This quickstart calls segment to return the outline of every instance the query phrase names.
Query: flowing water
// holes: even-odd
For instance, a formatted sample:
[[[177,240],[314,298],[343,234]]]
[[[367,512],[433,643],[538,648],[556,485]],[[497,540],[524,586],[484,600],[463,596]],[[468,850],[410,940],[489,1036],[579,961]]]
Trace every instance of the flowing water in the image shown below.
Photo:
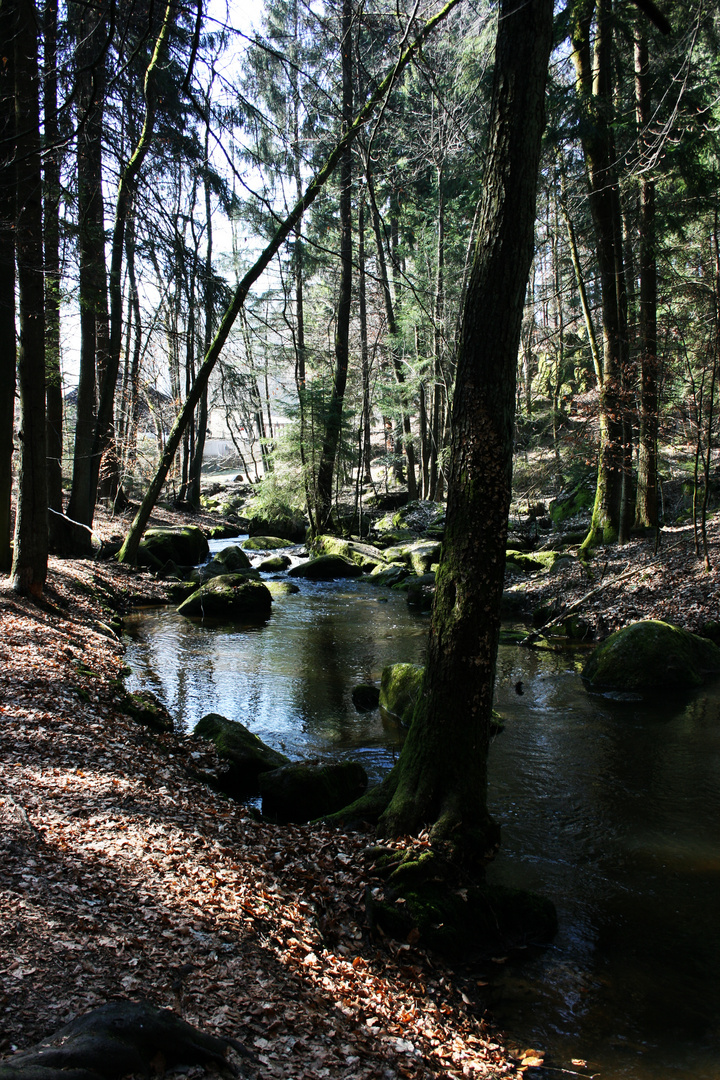
[[[502,825],[504,844],[489,874],[506,883],[535,889],[551,897],[559,910],[560,932],[550,948],[522,953],[477,974],[491,979],[491,1012],[519,1044],[545,1049],[557,1075],[560,1068],[620,1080],[720,1079],[720,685],[684,701],[665,701],[653,707],[593,699],[584,691],[574,657],[501,646],[495,702],[508,723],[491,748],[489,796],[492,812]],[[374,713],[359,715],[349,697],[357,682],[377,682],[386,663],[423,660],[428,620],[410,613],[402,595],[361,582],[300,585],[301,592],[274,600],[272,616],[261,626],[214,627],[185,620],[170,610],[145,611],[127,619],[130,686],[152,689],[188,729],[210,710],[243,722],[267,742],[294,757],[351,757],[361,761],[375,780],[391,766],[400,746],[400,733]],[[572,1058],[587,1060],[588,1070],[571,1065]]]

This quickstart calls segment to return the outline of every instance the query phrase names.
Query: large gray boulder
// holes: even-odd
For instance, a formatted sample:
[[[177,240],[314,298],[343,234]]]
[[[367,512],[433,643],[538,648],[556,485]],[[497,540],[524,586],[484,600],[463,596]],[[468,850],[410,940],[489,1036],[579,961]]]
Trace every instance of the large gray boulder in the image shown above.
[[[170,562],[180,566],[195,566],[205,561],[209,554],[208,541],[200,528],[196,526],[186,526],[181,528],[152,528],[147,530],[139,544],[138,553],[138,564],[158,570]]]
[[[224,568],[224,573],[235,573],[247,569],[251,567],[251,562],[244,550],[239,545],[229,545],[216,553],[213,560],[215,563]]]
[[[351,578],[361,576],[363,571],[356,563],[339,555],[322,555],[318,557],[296,565],[289,570],[289,576],[305,578],[311,580],[331,580],[341,578]]]
[[[281,768],[290,761],[285,755],[271,748],[240,722],[230,720],[217,713],[210,713],[203,717],[194,728],[193,735],[209,740],[214,744],[219,756],[227,763],[227,769],[221,774],[213,778],[214,784],[234,798],[244,798],[258,792],[258,780],[263,773]]]
[[[343,539],[329,535],[320,535],[312,541],[312,550],[315,555],[337,555],[356,563],[366,573],[373,572],[377,566],[387,567],[387,561],[383,553],[376,547],[356,541]]]
[[[440,560],[441,542],[437,540],[419,540],[412,543],[385,549],[384,554],[387,562],[399,562],[403,563],[412,569],[414,573],[420,576],[429,573],[432,566]]]
[[[612,634],[590,654],[583,671],[583,677],[590,690],[602,693],[612,692],[649,698],[675,691],[687,690],[700,686],[709,675],[720,672],[720,649],[709,640],[662,621],[649,620],[635,623]]]
[[[347,761],[332,764],[302,763],[291,764],[270,772],[263,773],[259,779],[263,815],[280,822],[304,823],[343,809],[362,795],[366,790],[368,779],[364,769],[356,762]]]
[[[183,601],[177,609],[178,613],[186,617],[237,619],[250,616],[268,617],[271,611],[272,597],[269,591],[263,583],[241,574],[228,574],[215,577],[199,588]]]
[[[286,548],[292,544],[286,539],[281,537],[268,535],[256,535],[248,538],[242,544],[243,549],[253,551],[269,551]]]

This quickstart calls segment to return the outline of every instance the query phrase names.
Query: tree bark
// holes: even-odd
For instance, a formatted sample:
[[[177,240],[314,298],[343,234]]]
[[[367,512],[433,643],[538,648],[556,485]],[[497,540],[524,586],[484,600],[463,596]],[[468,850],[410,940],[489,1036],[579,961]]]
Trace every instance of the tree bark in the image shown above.
[[[319,533],[327,531],[332,513],[333,478],[336,466],[342,430],[342,414],[349,362],[349,336],[352,289],[352,148],[349,143],[343,152],[340,162],[340,252],[341,268],[335,332],[335,364],[332,390],[325,423],[325,431],[317,477],[317,503],[315,508],[316,526]],[[343,0],[341,26],[342,80],[342,119],[343,133],[350,129],[353,120],[352,0]]]
[[[655,184],[652,176],[642,169],[640,179],[640,236],[639,269],[640,273],[639,322],[640,350],[640,414],[638,448],[638,469],[635,514],[635,527],[658,527],[657,472],[658,393],[657,386],[658,367],[657,344],[657,275],[655,209]],[[639,130],[640,160],[644,161],[643,144],[648,135],[647,129],[651,118],[651,105],[647,84],[648,55],[646,38],[638,18],[636,22],[635,65],[636,116]]]
[[[447,846],[451,855],[466,860],[480,859],[498,834],[487,810],[487,762],[510,499],[517,359],[527,278],[533,254],[537,178],[544,113],[545,86],[552,33],[552,0],[501,0],[490,123],[490,142],[479,237],[462,322],[454,400],[446,530],[437,582],[423,689],[408,736],[389,785],[395,791],[378,824],[382,835],[401,836],[431,824],[431,840]]]
[[[582,139],[589,185],[589,199],[595,234],[598,267],[601,286],[603,337],[602,375],[599,406],[600,440],[597,485],[591,527],[583,546],[586,551],[599,542],[611,543],[617,540],[620,533],[623,477],[629,467],[624,446],[625,376],[627,361],[627,312],[617,160],[613,127],[612,0],[576,0],[572,13],[571,35],[577,88],[584,119]],[[591,62],[591,26],[596,12],[594,57]]]
[[[0,64],[0,573],[10,572],[12,560],[12,514],[11,505],[13,470],[15,392],[16,388],[15,267],[15,156],[14,53],[11,47],[4,63]],[[9,4],[3,2],[0,6],[0,40],[11,43],[14,31],[14,13]]]
[[[37,12],[31,0],[18,0],[14,43],[17,205],[16,251],[19,304],[18,378],[21,410],[20,457],[13,560],[11,572],[13,588],[20,593],[40,597],[46,580],[48,551],[45,382],[44,265],[42,229],[42,178],[40,152],[40,132]]]

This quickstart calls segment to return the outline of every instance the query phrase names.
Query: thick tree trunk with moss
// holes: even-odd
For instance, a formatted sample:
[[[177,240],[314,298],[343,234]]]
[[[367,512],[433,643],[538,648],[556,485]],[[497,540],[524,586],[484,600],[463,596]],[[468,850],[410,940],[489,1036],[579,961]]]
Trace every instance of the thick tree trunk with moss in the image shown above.
[[[544,119],[544,98],[552,28],[552,0],[503,0],[500,7],[490,128],[490,146],[478,243],[463,315],[454,401],[446,532],[438,574],[424,685],[407,739],[388,788],[395,790],[378,824],[382,835],[405,835],[430,824],[433,842],[447,842],[453,855],[474,859],[482,856],[498,835],[487,809],[487,762],[499,628],[511,483],[516,368],[527,277],[532,259],[538,166]]]

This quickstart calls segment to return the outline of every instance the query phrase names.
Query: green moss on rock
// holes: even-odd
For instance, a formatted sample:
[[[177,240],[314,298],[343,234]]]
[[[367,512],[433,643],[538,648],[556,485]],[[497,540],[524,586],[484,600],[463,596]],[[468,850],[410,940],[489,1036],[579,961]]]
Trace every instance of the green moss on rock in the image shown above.
[[[424,669],[421,665],[400,663],[385,667],[382,671],[379,703],[382,715],[406,727],[410,725],[416,702],[421,691]]]
[[[178,613],[186,617],[233,619],[249,616],[268,617],[271,611],[272,597],[265,584],[241,574],[227,574],[213,578],[194,592],[181,603],[177,609]]]
[[[361,576],[363,571],[357,564],[348,559],[338,555],[322,555],[305,562],[301,563],[291,568],[289,575],[293,577],[301,577],[310,580],[332,580],[340,578],[349,578]]]
[[[286,539],[279,537],[267,535],[256,535],[248,538],[241,545],[243,549],[251,551],[271,551],[292,546],[292,542]]]
[[[285,755],[271,748],[241,723],[227,719],[220,714],[210,713],[203,717],[194,728],[193,735],[209,740],[214,744],[219,755],[228,763],[226,771],[218,778],[218,786],[233,797],[242,798],[258,792],[258,779],[262,773],[278,769],[290,761]]]
[[[182,528],[154,528],[146,530],[138,549],[138,564],[156,569],[160,569],[169,562],[184,566],[198,565],[206,560],[209,554],[208,540],[198,526],[186,526]]]
[[[595,649],[586,662],[583,672],[583,677],[590,689],[599,692],[620,692],[645,697],[650,697],[669,692],[691,689],[700,686],[710,674],[720,672],[720,649],[708,640],[660,620],[649,620],[632,624],[614,633]]]

